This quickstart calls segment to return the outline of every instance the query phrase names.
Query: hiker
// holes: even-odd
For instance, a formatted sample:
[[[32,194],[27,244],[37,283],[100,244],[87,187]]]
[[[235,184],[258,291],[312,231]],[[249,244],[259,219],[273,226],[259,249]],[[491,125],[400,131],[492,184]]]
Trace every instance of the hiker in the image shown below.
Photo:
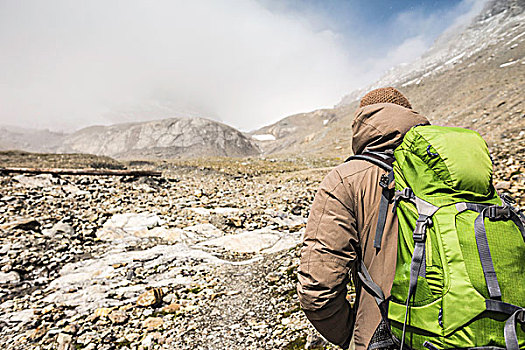
[[[348,348],[353,332],[356,350],[366,349],[381,320],[379,309],[369,293],[357,291],[356,307],[352,309],[346,298],[350,272],[353,276],[353,281],[357,281],[356,264],[361,257],[374,279],[387,295],[394,277],[397,248],[397,239],[394,215],[389,210],[384,230],[383,247],[377,254],[373,243],[378,215],[377,209],[381,198],[381,188],[377,185],[386,171],[364,160],[354,160],[344,163],[332,170],[322,182],[312,205],[306,229],[300,262],[298,293],[301,305],[307,317],[315,327],[327,340],[344,348]],[[356,112],[352,127],[353,133],[352,149],[355,155],[361,154],[365,151],[390,152],[400,145],[406,132],[414,126],[429,124],[428,120],[413,110],[407,98],[396,89],[390,87],[373,90],[363,97]]]
[[[383,88],[372,91],[363,97],[353,123],[353,156],[326,175],[313,202],[305,234],[298,277],[298,294],[303,310],[316,329],[328,340],[348,349],[353,333],[356,349],[499,349],[516,350],[525,348],[525,263],[525,218],[508,195],[497,193],[492,182],[493,166],[487,145],[477,132],[463,128],[431,126],[426,118],[413,111],[407,99],[395,88]],[[356,287],[357,299],[352,308],[347,300],[347,286],[350,274]]]

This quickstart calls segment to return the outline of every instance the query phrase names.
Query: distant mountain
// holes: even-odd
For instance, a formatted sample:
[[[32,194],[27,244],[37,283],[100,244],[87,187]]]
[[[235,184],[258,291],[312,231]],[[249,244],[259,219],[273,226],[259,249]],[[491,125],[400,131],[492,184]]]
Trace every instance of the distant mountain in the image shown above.
[[[374,84],[346,95],[335,108],[301,114],[302,121],[296,116],[286,118],[270,126],[254,131],[251,135],[272,134],[276,139],[272,141],[257,141],[264,151],[282,153],[311,153],[343,158],[351,153],[351,125],[358,100],[368,91],[377,87],[394,86],[407,95],[415,110],[430,118],[435,124],[467,127],[478,131],[491,145],[496,146],[500,143],[517,142],[516,147],[525,148],[525,2],[521,0],[494,0],[488,2],[479,15],[469,24],[443,34],[423,56],[411,63],[395,67]],[[319,113],[332,116],[325,125],[320,125]],[[282,134],[274,131],[294,127],[294,133]]]
[[[39,130],[8,126],[0,126],[0,150],[22,150],[32,152],[54,152],[60,145],[63,141],[66,135],[63,133],[52,132],[48,130]]]
[[[191,118],[180,117],[154,121],[120,124],[109,126],[94,126],[85,128],[71,134],[58,134],[47,131],[37,131],[18,128],[0,128],[0,149],[15,149],[34,152],[85,153],[109,156],[117,158],[163,158],[213,156],[247,156],[258,155],[260,151],[255,143],[236,129],[218,122],[202,118],[191,117]]]
[[[78,152],[110,156],[118,158],[157,158],[215,156],[245,156],[256,155],[260,153],[257,146],[240,132],[234,128],[218,122],[202,118],[188,118],[180,117],[147,122],[120,124],[109,126],[95,126],[82,129],[66,137],[58,152]]]

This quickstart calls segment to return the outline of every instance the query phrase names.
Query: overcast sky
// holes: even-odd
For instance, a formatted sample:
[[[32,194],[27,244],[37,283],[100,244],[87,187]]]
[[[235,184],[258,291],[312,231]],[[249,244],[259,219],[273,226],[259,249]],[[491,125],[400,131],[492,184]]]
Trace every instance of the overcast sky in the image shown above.
[[[439,0],[434,1],[392,0],[363,1],[351,0],[170,0],[163,1],[113,0],[75,1],[71,0],[0,0],[0,124],[70,131],[89,125],[157,119],[173,116],[201,116],[216,119],[245,131],[269,124],[291,114],[332,106],[344,95],[375,80],[390,66],[411,61],[424,52],[438,35],[452,25],[480,10],[483,0]]]

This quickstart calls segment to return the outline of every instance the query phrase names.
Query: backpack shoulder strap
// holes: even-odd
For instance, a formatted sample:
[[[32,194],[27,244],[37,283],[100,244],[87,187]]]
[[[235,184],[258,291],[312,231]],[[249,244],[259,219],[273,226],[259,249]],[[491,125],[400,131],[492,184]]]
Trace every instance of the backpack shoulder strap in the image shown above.
[[[351,156],[345,161],[356,159],[367,161],[380,167],[388,172],[388,175],[383,175],[380,180],[379,184],[382,188],[382,193],[378,213],[378,218],[374,240],[374,246],[376,249],[380,249],[389,205],[392,199],[394,191],[389,186],[394,179],[394,176],[392,164],[394,160],[393,156],[385,153],[373,152],[365,152],[364,154]]]
[[[345,162],[355,159],[367,161],[382,168],[383,169],[389,172],[393,170],[391,163],[393,162],[393,158],[383,153],[375,152],[365,152],[365,153],[348,157]]]

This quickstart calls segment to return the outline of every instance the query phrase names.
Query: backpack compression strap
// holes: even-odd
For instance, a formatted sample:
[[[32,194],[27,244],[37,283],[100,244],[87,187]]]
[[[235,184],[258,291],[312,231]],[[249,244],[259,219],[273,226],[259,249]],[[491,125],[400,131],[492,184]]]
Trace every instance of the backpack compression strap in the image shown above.
[[[503,201],[507,205],[500,206],[471,203],[456,203],[456,207],[460,213],[465,210],[471,210],[480,213],[475,220],[475,234],[478,251],[490,298],[486,300],[486,310],[505,314],[509,316],[505,324],[504,333],[506,349],[511,350],[519,350],[519,345],[516,330],[516,322],[525,323],[525,309],[521,307],[506,303],[499,300],[494,300],[501,297],[501,292],[493,264],[488,244],[484,219],[487,217],[492,220],[512,220],[516,225],[525,241],[525,227],[522,214],[514,209],[507,201]]]
[[[525,228],[519,213],[514,210],[509,204],[501,206],[471,203],[461,203],[456,203],[456,207],[460,213],[465,210],[471,210],[479,213],[475,220],[474,226],[475,230],[475,237],[481,264],[489,294],[491,299],[497,299],[502,297],[501,292],[494,266],[487,238],[485,223],[485,218],[492,220],[511,220],[515,223],[525,241]]]
[[[414,232],[413,230],[414,249],[410,267],[410,272],[409,289],[406,304],[405,315],[400,350],[404,347],[404,343],[408,318],[408,313],[410,305],[410,301],[415,294],[418,280],[418,276],[425,277],[426,272],[425,255],[426,232],[428,227],[432,225],[432,217],[439,208],[415,196],[410,188],[405,188],[404,190],[396,193],[396,202],[402,199],[408,200],[415,204],[419,216],[416,222]]]
[[[388,301],[385,297],[381,287],[374,282],[361,258],[360,270],[358,273],[359,278],[363,284],[363,288],[372,296],[373,296],[378,306],[382,320],[376,329],[371,339],[367,349],[383,349],[390,348],[396,344],[391,332],[390,329],[388,317]]]

